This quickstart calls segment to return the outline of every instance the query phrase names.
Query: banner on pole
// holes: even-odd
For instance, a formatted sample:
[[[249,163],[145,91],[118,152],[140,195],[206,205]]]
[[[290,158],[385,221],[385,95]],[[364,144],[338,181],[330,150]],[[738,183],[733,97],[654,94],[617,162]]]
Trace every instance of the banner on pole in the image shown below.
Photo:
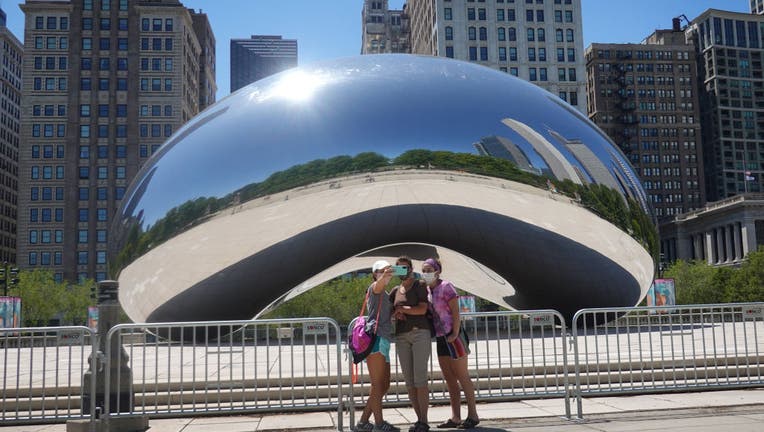
[[[12,297],[0,296],[0,328],[16,328],[21,327],[21,298],[17,297]]]

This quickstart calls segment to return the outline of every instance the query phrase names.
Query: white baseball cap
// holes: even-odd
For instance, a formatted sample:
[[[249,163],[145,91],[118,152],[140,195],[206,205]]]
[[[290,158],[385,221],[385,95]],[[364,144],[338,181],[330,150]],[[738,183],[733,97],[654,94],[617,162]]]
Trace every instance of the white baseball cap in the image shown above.
[[[379,260],[373,263],[372,270],[374,272],[376,272],[392,265],[387,261],[385,260]]]

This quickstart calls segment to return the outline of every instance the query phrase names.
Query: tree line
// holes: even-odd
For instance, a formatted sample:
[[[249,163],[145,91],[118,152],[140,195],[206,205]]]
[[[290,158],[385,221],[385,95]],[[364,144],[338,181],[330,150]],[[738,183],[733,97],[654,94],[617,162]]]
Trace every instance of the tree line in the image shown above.
[[[764,302],[764,246],[757,251],[749,253],[746,260],[738,267],[719,267],[711,266],[702,261],[676,261],[665,270],[662,277],[674,279],[677,304],[708,304],[742,302]],[[87,307],[95,305],[95,299],[90,298],[95,285],[94,280],[85,280],[78,283],[57,282],[50,271],[42,268],[29,271],[22,270],[19,274],[19,283],[9,287],[8,295],[22,298],[22,326],[44,326],[56,321],[62,324],[83,325],[87,324]],[[341,276],[322,284],[282,304],[265,314],[266,318],[332,317],[341,325],[346,325],[358,315],[366,290],[371,283],[371,276],[367,274]],[[476,310],[481,311],[501,310],[499,306],[481,298],[476,298]],[[469,293],[460,289],[460,294]]]
[[[674,279],[676,299],[677,304],[704,304],[746,302],[764,302],[764,246],[760,246],[758,251],[749,253],[746,260],[738,267],[721,267],[711,266],[702,261],[676,261],[665,270],[662,277]]]
[[[91,299],[91,292],[95,287],[95,282],[91,279],[84,280],[74,284],[66,282],[57,282],[52,272],[44,269],[37,269],[33,270],[21,270],[18,275],[19,282],[8,287],[8,295],[22,298],[21,321],[23,327],[47,326],[53,323],[68,325],[87,325],[87,318],[88,306],[95,306],[95,299]]]

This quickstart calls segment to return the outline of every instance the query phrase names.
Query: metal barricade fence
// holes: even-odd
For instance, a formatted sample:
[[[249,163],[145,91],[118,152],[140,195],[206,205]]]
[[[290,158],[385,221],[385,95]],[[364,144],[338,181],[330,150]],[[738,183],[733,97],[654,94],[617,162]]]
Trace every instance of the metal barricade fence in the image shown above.
[[[751,387],[764,385],[764,303],[740,304],[694,305],[600,309],[585,309],[575,313],[572,326],[575,352],[572,360],[575,364],[575,387],[578,417],[582,417],[582,396],[695,390],[721,387]]]
[[[342,371],[340,331],[336,322],[329,318],[292,319],[140,324],[126,324],[115,326],[108,332],[106,346],[107,369],[105,378],[106,394],[125,387],[122,363],[129,362],[134,407],[125,407],[126,402],[119,398],[105,402],[104,418],[127,414],[145,414],[155,417],[186,414],[229,413],[320,409],[335,408],[342,414]],[[115,349],[124,350],[124,355],[113,353]],[[339,415],[340,428],[343,418]]]
[[[0,377],[2,389],[0,396],[0,424],[23,423],[35,423],[73,419],[89,419],[93,422],[95,409],[94,400],[90,400],[90,406],[83,409],[83,401],[88,390],[83,389],[83,376],[89,367],[88,362],[91,353],[96,352],[96,338],[94,332],[86,327],[42,327],[40,328],[0,328]],[[95,378],[90,383],[90,394],[95,393]]]
[[[468,365],[479,401],[556,397],[565,399],[565,415],[570,418],[570,394],[576,397],[578,418],[583,417],[582,398],[589,396],[761,386],[764,382],[764,303],[597,309],[583,309],[574,316],[571,339],[560,313],[550,310],[477,313],[463,314],[463,326],[471,341]],[[105,397],[103,419],[124,414],[146,414],[152,417],[251,412],[338,409],[338,426],[342,429],[342,406],[347,406],[354,422],[354,407],[361,407],[368,395],[369,379],[363,363],[359,364],[360,378],[356,385],[342,371],[343,337],[336,322],[328,318],[116,325],[106,336],[105,379],[101,385],[107,394],[119,394],[126,388],[129,398]],[[96,334],[86,327],[0,329],[0,378],[2,382],[0,424],[87,419],[94,421],[95,399],[83,410],[88,391],[82,387],[90,355],[97,350]],[[391,350],[391,387],[385,399],[386,406],[409,404],[394,345]],[[433,342],[429,378],[431,401],[448,403],[448,393],[440,371]],[[95,376],[88,381],[91,396],[96,392]],[[568,342],[575,348],[574,356],[567,356]],[[132,376],[120,373],[129,364]]]
[[[476,398],[481,401],[560,397],[564,399],[566,417],[570,418],[570,392],[568,374],[569,370],[567,358],[567,332],[564,318],[555,310],[529,310],[525,311],[462,313],[462,326],[469,336],[468,368],[475,387]],[[384,399],[385,405],[403,405],[409,402],[394,343],[390,350],[391,373],[390,389]],[[350,388],[347,392],[351,425],[355,422],[354,409],[363,407],[369,392],[369,378],[363,361],[357,365],[358,383],[350,382]],[[435,342],[433,338],[429,370],[430,402],[449,402],[449,395],[438,362]],[[347,355],[349,370],[353,368],[352,357]],[[352,329],[356,320],[352,320],[348,328]]]

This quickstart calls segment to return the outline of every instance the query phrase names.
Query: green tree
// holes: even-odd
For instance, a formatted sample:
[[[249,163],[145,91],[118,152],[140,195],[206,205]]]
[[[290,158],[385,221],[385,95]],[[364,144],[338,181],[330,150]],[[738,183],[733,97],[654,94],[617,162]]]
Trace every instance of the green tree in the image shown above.
[[[745,262],[734,272],[729,281],[729,287],[728,294],[730,301],[739,302],[759,302],[764,301],[764,245],[758,251],[749,253]]]
[[[78,283],[64,287],[64,292],[61,311],[64,322],[68,324],[81,325],[87,324],[87,307],[92,305],[96,302],[90,298],[91,289],[95,287],[95,281],[91,279],[87,279]]]
[[[31,271],[22,270],[19,274],[19,283],[10,290],[11,295],[21,297],[22,301],[22,318],[24,326],[47,326],[52,319],[60,318],[64,324],[85,324],[87,320],[87,309],[93,302],[90,298],[91,287],[95,284],[93,280],[86,280],[76,284],[68,285],[63,282],[56,282],[52,272],[44,269],[36,269]]]
[[[61,288],[62,284],[56,283],[51,272],[47,270],[40,269],[36,269],[32,271],[21,271],[19,274],[19,283],[13,287],[13,291],[12,295],[21,297],[22,301],[22,318],[24,326],[45,326],[60,312],[64,301],[64,292]]]
[[[266,314],[266,318],[289,318],[318,317],[323,316],[333,318],[341,325],[347,325],[353,318],[357,317],[365,295],[365,291],[371,283],[371,275],[363,277],[342,277],[334,279],[311,289],[280,305],[272,311]]]
[[[372,152],[365,152],[357,154],[353,159],[353,168],[357,171],[368,171],[387,166],[389,165],[389,160],[382,155]]]
[[[690,262],[679,260],[674,263],[664,272],[663,277],[666,278],[674,279],[676,294],[676,300],[677,304],[693,304],[716,303],[722,302],[724,297],[723,287],[714,286],[719,280],[714,281],[714,277],[717,272],[715,268],[701,261],[694,261]]]
[[[680,260],[674,263],[665,271],[664,277],[675,279],[676,299],[678,304],[706,304],[740,302],[757,302],[764,301],[764,246],[757,251],[749,253],[746,260],[739,268],[711,266],[702,261],[685,262]]]

